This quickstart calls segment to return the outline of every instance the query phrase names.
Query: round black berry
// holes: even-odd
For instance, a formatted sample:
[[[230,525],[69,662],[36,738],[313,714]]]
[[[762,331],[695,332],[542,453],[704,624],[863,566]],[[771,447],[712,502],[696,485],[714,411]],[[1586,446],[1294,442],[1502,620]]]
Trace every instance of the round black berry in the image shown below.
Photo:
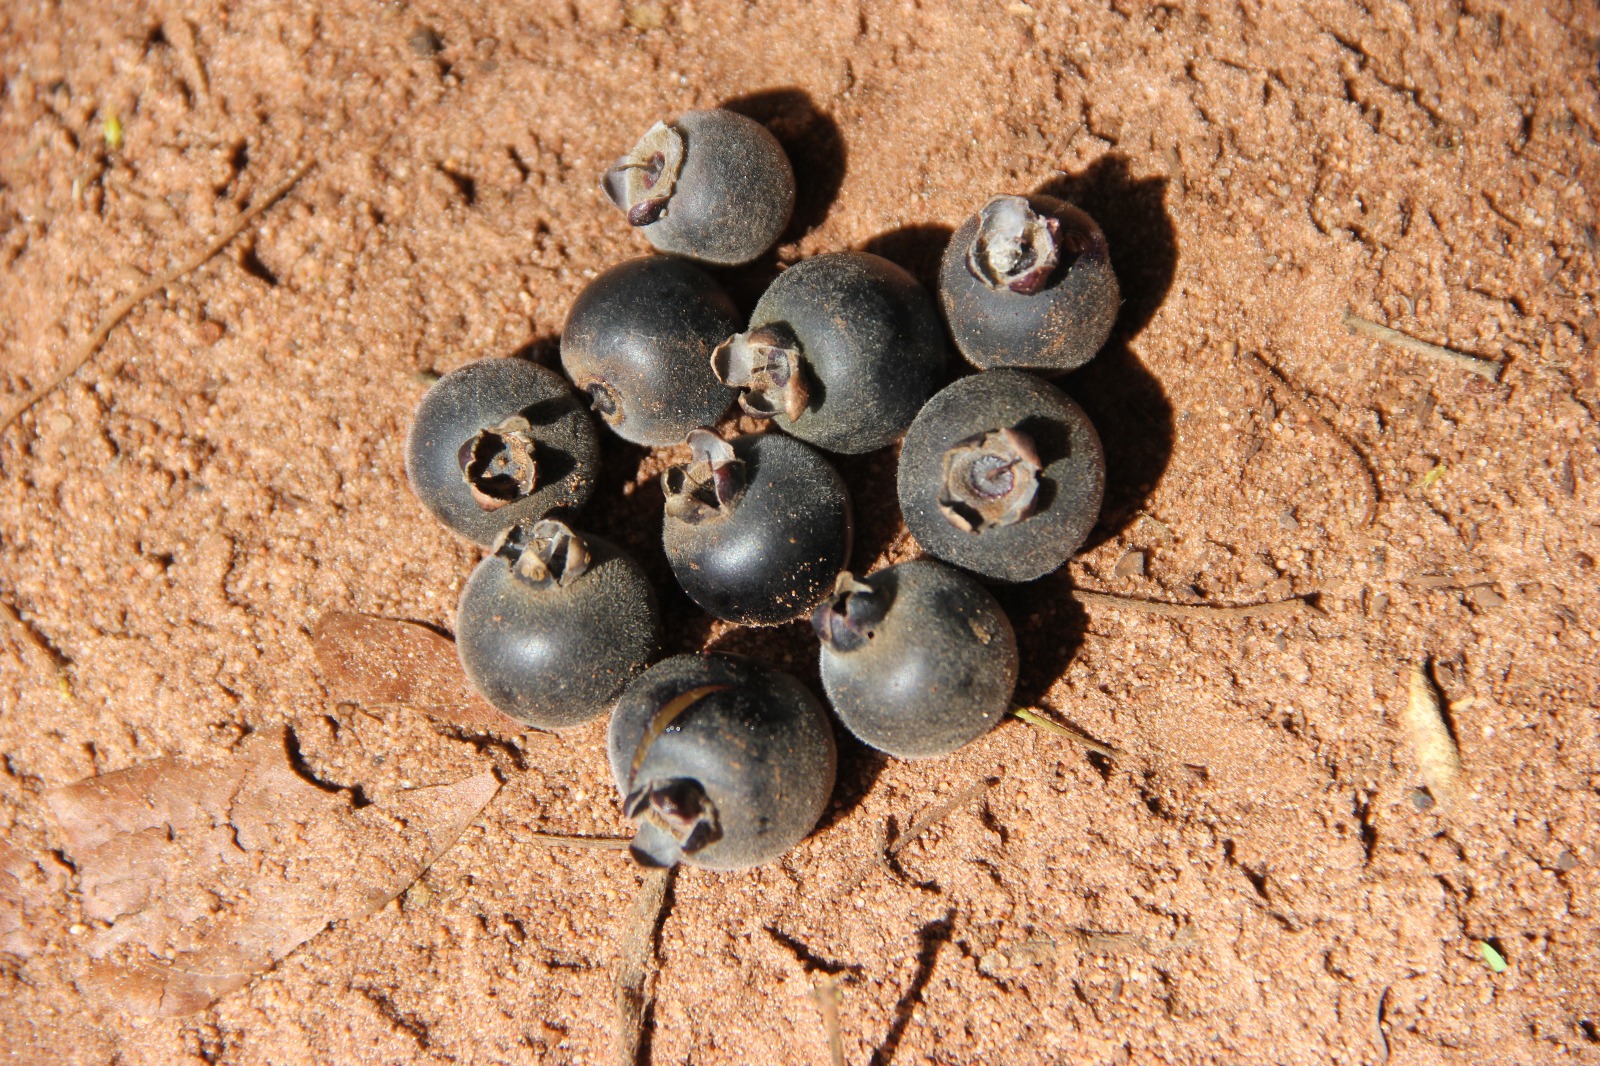
[[[681,442],[690,429],[717,421],[733,399],[734,391],[719,382],[708,364],[712,350],[737,328],[738,313],[731,299],[708,274],[682,260],[661,255],[627,260],[597,276],[574,301],[561,342],[561,364],[577,388],[589,396],[594,409],[618,435],[637,444],[664,446]]]
[[[826,713],[813,695],[794,677],[753,660],[725,655],[680,655],[658,663],[629,685],[618,702],[607,732],[609,761],[627,816],[639,822],[632,850],[635,860],[649,866],[671,866],[678,862],[709,869],[739,869],[774,860],[810,833],[828,803],[835,777],[836,751]]]
[[[556,729],[578,725],[604,712],[633,677],[642,671],[660,644],[660,625],[653,591],[640,566],[618,548],[601,538],[576,533],[557,520],[514,527],[471,574],[459,602],[456,625],[457,651],[467,676],[490,703],[532,727]]]
[[[988,577],[1011,582],[1029,581],[1057,569],[1084,541],[1099,515],[1105,480],[1105,461],[1097,432],[1080,407],[1048,382],[1015,370],[993,370],[960,379],[933,396],[906,433],[897,474],[898,498],[908,528],[923,548],[936,557]]]
[[[726,442],[707,429],[689,434],[693,460],[664,472],[665,513],[662,540],[674,574],[692,600],[715,617],[744,624],[779,624],[807,613],[826,595],[848,560],[852,531],[851,511],[845,485],[830,465],[810,446],[780,434],[750,435]]]
[[[590,498],[597,483],[600,459],[595,427],[566,382],[554,371],[518,358],[492,358],[467,364],[438,379],[424,396],[413,417],[406,445],[406,470],[413,491],[431,513],[456,532],[485,546],[517,522],[537,519],[554,510],[576,510]]]
[[[966,359],[979,368],[1014,367],[1050,374],[1076,369],[1094,356],[1109,336],[1120,302],[1118,283],[1111,267],[1106,241],[1097,223],[1078,208],[1048,196],[997,196],[959,228],[947,246],[941,267],[940,296],[955,342]]]
[[[774,420],[781,428],[820,447],[850,455],[887,446],[900,436],[941,381],[948,355],[934,300],[911,275],[887,260],[868,253],[849,251],[814,256],[779,274],[757,304],[748,329],[717,348],[712,361],[719,380],[741,389],[740,402],[746,413]]]
[[[790,162],[776,139],[758,121],[721,109],[687,112],[670,124],[656,122],[633,148],[606,172],[601,185],[611,199],[660,251],[721,265],[745,264],[771,248],[785,228],[794,206],[795,182]]]
[[[822,643],[820,655],[821,678],[828,699],[844,725],[862,742],[900,758],[920,758],[950,753],[987,732],[1006,716],[1017,676],[1018,652],[1012,626],[994,597],[971,577],[931,561],[918,559],[858,580],[848,573],[841,575],[833,595],[813,613],[813,625]]]

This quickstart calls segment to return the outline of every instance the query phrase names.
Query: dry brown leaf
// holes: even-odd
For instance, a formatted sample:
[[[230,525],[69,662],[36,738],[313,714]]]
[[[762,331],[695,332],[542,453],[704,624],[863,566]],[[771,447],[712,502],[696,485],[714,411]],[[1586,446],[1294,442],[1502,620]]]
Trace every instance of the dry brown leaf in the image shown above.
[[[323,615],[312,631],[313,649],[334,698],[368,706],[404,706],[455,724],[514,733],[524,732],[527,727],[489,704],[473,689],[462,670],[452,641],[423,625],[334,610]]]
[[[278,727],[249,737],[230,761],[206,767],[170,757],[52,790],[45,795],[77,867],[85,917],[107,924],[88,939],[88,965],[79,988],[117,1006],[145,1016],[175,1016],[193,1012],[243,985],[335,920],[367,916],[406,889],[461,833],[499,789],[490,772],[460,782],[402,793],[383,804],[356,808],[348,792],[323,789],[300,776],[291,762],[285,729]]]
[[[36,856],[16,846],[4,837],[0,837],[0,951],[27,959],[40,947],[43,939],[40,930],[52,924],[60,924],[60,906],[65,903],[67,871],[53,856]]]
[[[1458,783],[1462,768],[1457,746],[1444,720],[1437,692],[1421,666],[1413,665],[1408,672],[1408,691],[1403,723],[1413,745],[1424,784],[1442,808],[1448,810],[1458,802]]]

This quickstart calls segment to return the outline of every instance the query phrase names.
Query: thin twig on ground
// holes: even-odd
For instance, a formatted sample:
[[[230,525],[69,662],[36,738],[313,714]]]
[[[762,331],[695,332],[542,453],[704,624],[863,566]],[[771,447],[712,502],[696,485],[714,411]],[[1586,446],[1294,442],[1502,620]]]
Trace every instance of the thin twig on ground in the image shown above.
[[[1040,714],[1032,709],[1018,706],[1012,708],[1010,713],[1018,719],[1052,733],[1068,738],[1089,750],[1109,758],[1114,758],[1122,754],[1118,749],[1095,740],[1077,729],[1055,721]]]
[[[1421,340],[1347,311],[1343,318],[1343,324],[1352,332],[1455,367],[1491,381],[1497,380],[1503,367],[1502,363]]]
[[[677,867],[645,870],[639,891],[630,910],[613,979],[613,993],[617,1018],[616,1059],[619,1066],[637,1066],[654,994],[653,981],[657,964],[655,945],[657,936],[666,915],[671,881]]]
[[[200,267],[240,235],[253,221],[290,191],[316,164],[316,160],[308,160],[296,166],[283,181],[262,195],[209,242],[174,268],[152,279],[114,304],[87,338],[46,383],[15,401],[0,418],[0,434],[8,429],[19,417],[65,382],[94,357],[116,327],[141,303]]]
[[[1216,621],[1243,618],[1308,614],[1324,618],[1326,613],[1306,596],[1297,596],[1265,603],[1234,605],[1204,603],[1192,604],[1150,600],[1079,589],[1074,593],[1085,605],[1122,608],[1156,616],[1201,621]]]
[[[1257,353],[1246,351],[1231,343],[1229,347],[1245,357],[1245,362],[1271,386],[1281,388],[1289,405],[1306,418],[1309,424],[1327,436],[1352,457],[1364,476],[1362,484],[1366,498],[1358,525],[1362,527],[1370,526],[1375,519],[1382,496],[1376,473],[1363,454],[1311,406],[1299,389],[1292,385],[1280,372]]]

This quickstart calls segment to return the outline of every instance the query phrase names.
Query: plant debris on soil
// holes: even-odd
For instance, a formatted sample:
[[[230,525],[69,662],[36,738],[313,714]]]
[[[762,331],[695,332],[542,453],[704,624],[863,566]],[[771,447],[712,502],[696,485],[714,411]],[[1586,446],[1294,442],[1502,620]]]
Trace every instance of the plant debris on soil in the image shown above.
[[[0,1046],[23,1063],[744,1063],[1077,1063],[1578,1062],[1599,1057],[1600,751],[1600,358],[1600,13],[1591,5],[1068,5],[576,0],[569,4],[88,5],[0,8],[0,941]],[[1010,720],[950,758],[894,761],[842,737],[835,802],[814,834],[775,864],[739,873],[642,874],[630,863],[600,722],[558,737],[518,732],[465,689],[447,633],[477,549],[437,526],[404,484],[404,431],[428,380],[477,358],[515,355],[554,365],[567,309],[590,277],[649,246],[604,202],[598,175],[654,121],[720,105],[765,122],[796,164],[796,217],[776,250],[747,270],[718,272],[746,313],[780,269],[823,251],[864,248],[932,282],[951,229],[994,194],[1042,192],[1078,204],[1104,228],[1125,302],[1105,351],[1059,383],[1094,419],[1109,461],[1105,509],[1086,547],[1054,578],[995,591],[1016,627],[1023,663],[1016,703],[1115,746],[1115,757],[1035,723]],[[581,521],[640,558],[661,597],[670,654],[707,648],[758,655],[818,688],[815,642],[804,623],[754,631],[708,621],[676,588],[660,545],[660,471],[676,457],[606,441],[604,485]],[[863,574],[917,555],[897,513],[893,448],[842,465],[858,512],[852,570]]]

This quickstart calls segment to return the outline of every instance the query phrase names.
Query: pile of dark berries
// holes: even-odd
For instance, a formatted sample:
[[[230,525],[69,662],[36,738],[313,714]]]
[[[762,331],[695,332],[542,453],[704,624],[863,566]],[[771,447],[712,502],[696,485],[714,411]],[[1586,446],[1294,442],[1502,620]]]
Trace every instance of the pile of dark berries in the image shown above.
[[[770,249],[789,222],[796,188],[788,157],[764,126],[729,111],[710,109],[654,125],[602,178],[605,192],[662,254],[628,260],[599,275],[573,303],[559,349],[565,377],[519,358],[485,359],[439,379],[419,404],[407,442],[407,476],[424,505],[455,532],[491,549],[464,586],[455,629],[464,672],[491,703],[533,728],[568,729],[611,710],[607,753],[626,815],[639,823],[632,854],[643,864],[738,869],[774,859],[811,832],[832,794],[836,760],[833,730],[821,702],[797,679],[756,660],[720,654],[679,655],[650,665],[662,646],[657,598],[640,566],[609,541],[568,524],[599,483],[597,432],[578,395],[615,434],[642,446],[689,445],[690,459],[665,471],[662,543],[674,576],[690,599],[719,620],[764,627],[809,615],[820,642],[820,679],[838,720],[865,744],[904,759],[946,755],[984,734],[1007,714],[1019,667],[1015,633],[997,601],[972,575],[1002,583],[1027,582],[1056,570],[1081,546],[1099,514],[1106,472],[1100,440],[1081,407],[1037,374],[1059,374],[1085,364],[1106,341],[1120,300],[1103,233],[1080,209],[1046,196],[995,196],[953,235],[941,265],[939,304],[902,268],[856,250],[816,255],[780,273],[743,323],[732,299],[695,262],[745,265]],[[928,557],[867,575],[849,572],[853,517],[845,484],[822,453],[857,456],[902,440],[896,488],[906,525]],[[713,430],[734,403],[772,430],[726,439]],[[978,372],[949,382],[948,335]]]

